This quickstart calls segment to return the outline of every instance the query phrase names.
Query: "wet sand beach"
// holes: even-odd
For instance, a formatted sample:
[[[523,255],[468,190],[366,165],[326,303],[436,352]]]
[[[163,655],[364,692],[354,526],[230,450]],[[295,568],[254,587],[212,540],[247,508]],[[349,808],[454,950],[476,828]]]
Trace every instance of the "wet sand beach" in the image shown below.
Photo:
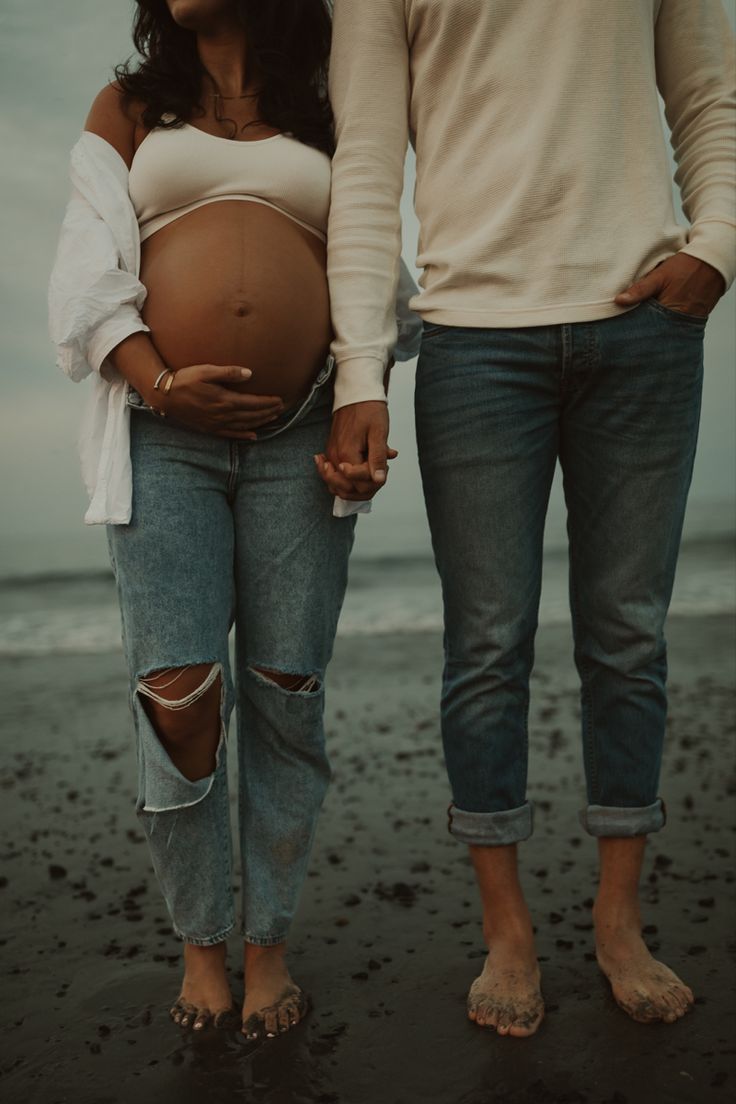
[[[525,885],[537,928],[548,1017],[533,1039],[498,1038],[465,1020],[464,997],[484,955],[473,879],[465,850],[446,831],[448,794],[439,741],[438,711],[441,641],[436,632],[339,638],[328,684],[327,727],[334,772],[292,941],[291,970],[312,995],[315,1010],[290,1036],[252,1046],[234,1034],[184,1035],[167,1018],[180,981],[179,951],[159,895],[133,811],[135,763],[121,653],[3,658],[0,669],[3,746],[0,815],[2,831],[2,1101],[6,1104],[218,1104],[229,1101],[290,1104],[643,1104],[726,1101],[736,1086],[734,1019],[734,630],[732,617],[673,618],[669,625],[671,713],[661,792],[669,808],[669,823],[649,844],[643,882],[645,934],[650,946],[692,986],[698,998],[694,1011],[675,1025],[636,1025],[617,1009],[592,957],[591,911],[596,849],[576,821],[583,798],[576,681],[567,626],[542,626],[533,691],[530,795],[537,805],[535,836],[521,849]],[[242,996],[238,934],[229,940],[233,991]]]

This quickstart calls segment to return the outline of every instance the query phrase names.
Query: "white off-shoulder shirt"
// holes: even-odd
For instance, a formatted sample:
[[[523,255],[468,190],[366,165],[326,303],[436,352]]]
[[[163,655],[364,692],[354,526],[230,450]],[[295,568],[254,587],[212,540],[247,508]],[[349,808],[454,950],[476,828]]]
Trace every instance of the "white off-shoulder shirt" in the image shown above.
[[[88,524],[127,524],[132,513],[132,475],[130,455],[130,408],[127,402],[129,386],[107,358],[109,353],[124,339],[136,332],[150,332],[140,314],[147,292],[140,280],[140,239],[138,223],[128,188],[129,169],[118,153],[105,139],[85,130],[70,152],[71,194],[64,217],[48,292],[50,336],[56,348],[56,364],[75,382],[93,375],[78,438],[82,472],[90,500],[84,520]],[[397,341],[392,356],[397,361],[407,361],[417,355],[421,334],[421,320],[407,305],[417,288],[402,262],[396,305]]]

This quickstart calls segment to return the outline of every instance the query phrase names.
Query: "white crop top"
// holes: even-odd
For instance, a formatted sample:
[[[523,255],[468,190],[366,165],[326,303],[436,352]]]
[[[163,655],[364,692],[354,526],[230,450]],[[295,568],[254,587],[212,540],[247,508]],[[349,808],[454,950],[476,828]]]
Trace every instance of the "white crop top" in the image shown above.
[[[261,203],[275,208],[325,241],[330,198],[331,162],[326,154],[285,134],[258,140],[237,141],[212,135],[188,124],[173,128],[159,127],[151,130],[141,143],[132,160],[128,183],[130,196],[138,219],[141,241],[184,214],[213,201],[237,199]]]

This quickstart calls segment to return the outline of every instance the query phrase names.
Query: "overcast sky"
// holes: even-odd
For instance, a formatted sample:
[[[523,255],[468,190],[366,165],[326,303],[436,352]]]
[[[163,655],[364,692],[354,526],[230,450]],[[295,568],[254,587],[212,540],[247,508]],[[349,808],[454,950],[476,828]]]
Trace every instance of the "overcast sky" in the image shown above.
[[[132,52],[130,33],[132,4],[127,0],[0,0],[1,179],[0,238],[3,243],[0,307],[3,397],[0,407],[0,463],[3,473],[0,572],[106,566],[103,529],[81,525],[85,502],[75,450],[76,429],[85,384],[73,385],[56,370],[47,334],[46,287],[67,194],[67,159],[94,95],[110,77],[112,65]],[[706,341],[707,372],[699,452],[693,483],[687,531],[691,533],[732,526],[736,456],[734,441],[734,366],[736,352],[733,288],[709,322]],[[392,444],[402,452],[370,518],[361,519],[356,552],[368,554],[429,551],[415,457],[411,412],[413,365],[397,367],[392,385]],[[403,204],[405,256],[411,267],[415,254],[417,226],[412,210],[413,162],[409,158]],[[548,532],[555,544],[563,537],[563,510],[558,486],[552,502]],[[736,0],[727,0],[728,13],[736,24]]]

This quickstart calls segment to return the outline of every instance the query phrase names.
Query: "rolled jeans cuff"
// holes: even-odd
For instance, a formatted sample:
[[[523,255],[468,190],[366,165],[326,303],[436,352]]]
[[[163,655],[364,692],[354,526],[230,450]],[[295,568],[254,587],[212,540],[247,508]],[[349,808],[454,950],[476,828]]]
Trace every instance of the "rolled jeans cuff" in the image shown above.
[[[595,837],[630,837],[648,834],[662,829],[666,822],[666,807],[662,798],[657,798],[650,806],[629,808],[591,805],[579,812],[580,822],[585,831]]]
[[[493,812],[469,812],[461,810],[451,803],[448,809],[448,830],[456,838],[466,844],[480,846],[507,846],[526,840],[533,834],[533,806],[531,802],[526,802],[521,806],[513,809]]]

